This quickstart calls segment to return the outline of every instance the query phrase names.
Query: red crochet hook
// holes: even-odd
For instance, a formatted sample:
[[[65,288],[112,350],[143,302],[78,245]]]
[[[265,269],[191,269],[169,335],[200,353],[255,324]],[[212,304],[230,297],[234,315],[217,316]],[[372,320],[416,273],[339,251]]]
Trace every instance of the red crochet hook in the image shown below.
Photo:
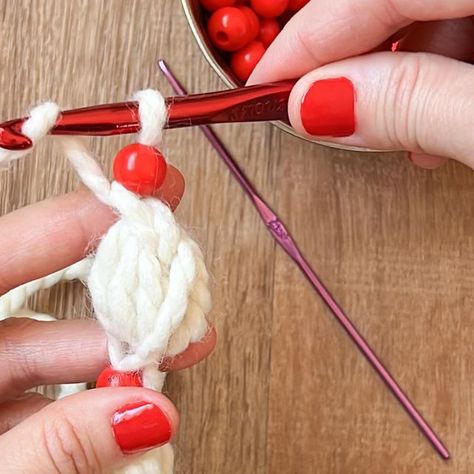
[[[173,128],[223,123],[270,121],[282,120],[288,122],[287,104],[289,95],[294,83],[293,81],[280,82],[209,93],[165,98],[169,115],[166,128]],[[139,131],[138,102],[123,102],[63,111],[50,133],[54,135],[82,135],[105,136],[134,133]],[[32,144],[30,139],[21,133],[21,127],[26,118],[20,118],[0,124],[0,147],[11,150],[20,150],[29,148]]]

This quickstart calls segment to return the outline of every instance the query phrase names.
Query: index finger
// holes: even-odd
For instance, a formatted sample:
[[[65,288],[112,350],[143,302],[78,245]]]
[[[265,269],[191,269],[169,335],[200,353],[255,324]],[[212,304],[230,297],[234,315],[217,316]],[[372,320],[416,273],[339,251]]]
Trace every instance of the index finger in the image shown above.
[[[106,334],[96,321],[87,320],[53,321],[44,322],[22,317],[8,319],[0,322],[0,403],[38,385],[86,382],[95,381],[108,362]],[[173,357],[165,356],[158,370],[165,372],[184,369],[198,363],[211,353],[216,343],[216,330],[210,325],[207,334],[199,341],[191,342],[183,352]]]
[[[424,21],[448,19],[465,17],[474,14],[474,2],[470,0],[342,0],[312,0],[291,19],[280,34],[271,45],[256,67],[248,82],[252,84],[297,78],[322,65],[342,59],[366,53],[374,48],[400,29],[415,21]]]
[[[22,284],[52,273],[80,260],[97,245],[100,238],[117,219],[112,209],[100,202],[88,189],[81,190],[42,201],[0,217],[0,295]],[[176,168],[169,166],[165,181],[159,191],[159,197],[174,209],[178,204],[184,192],[184,178]]]

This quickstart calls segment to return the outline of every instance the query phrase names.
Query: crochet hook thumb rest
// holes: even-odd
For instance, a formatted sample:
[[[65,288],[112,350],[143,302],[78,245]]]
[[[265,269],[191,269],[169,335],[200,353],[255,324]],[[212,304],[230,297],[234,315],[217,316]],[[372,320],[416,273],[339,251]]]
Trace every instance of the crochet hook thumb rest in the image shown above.
[[[428,440],[439,455],[446,460],[451,456],[443,443],[401,388],[397,382],[352,322],[349,317],[339,305],[309,264],[302,254],[292,236],[277,215],[263,199],[240,168],[230,153],[211,127],[203,125],[201,129],[237,181],[250,199],[272,236],[298,267],[327,306],[332,314],[367,360],[423,434]],[[158,60],[158,66],[176,93],[183,95],[187,93],[164,60]]]
[[[170,97],[165,99],[168,110],[168,121],[164,128],[175,128],[209,124],[284,120],[288,123],[287,99],[295,82],[284,81],[229,90],[184,96]],[[101,105],[71,110],[63,111],[50,133],[56,135],[82,135],[105,136],[134,133],[139,131],[140,125],[137,101]],[[10,150],[23,150],[32,147],[31,139],[21,132],[25,117],[0,124],[0,147]]]

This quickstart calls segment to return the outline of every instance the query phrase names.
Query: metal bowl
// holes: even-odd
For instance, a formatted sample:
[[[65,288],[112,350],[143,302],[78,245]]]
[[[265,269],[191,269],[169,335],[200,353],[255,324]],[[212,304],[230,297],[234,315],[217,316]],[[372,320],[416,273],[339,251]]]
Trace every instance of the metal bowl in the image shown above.
[[[198,0],[181,0],[185,15],[192,32],[197,43],[204,56],[214,70],[225,84],[230,88],[240,87],[232,72],[219,53],[210,42],[207,36],[204,26],[204,19],[200,5]],[[376,151],[363,148],[347,146],[328,142],[310,139],[298,133],[290,126],[280,121],[272,122],[279,128],[292,135],[305,140],[330,147],[355,151]]]

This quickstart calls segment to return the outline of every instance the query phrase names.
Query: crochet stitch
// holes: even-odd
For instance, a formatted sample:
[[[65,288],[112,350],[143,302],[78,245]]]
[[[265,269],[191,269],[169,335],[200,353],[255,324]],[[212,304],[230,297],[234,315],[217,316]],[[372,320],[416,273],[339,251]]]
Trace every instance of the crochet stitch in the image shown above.
[[[49,287],[63,280],[81,279],[89,289],[95,315],[107,335],[109,356],[112,368],[122,371],[142,371],[144,386],[161,391],[166,374],[159,371],[158,367],[163,357],[180,353],[192,342],[201,340],[208,328],[206,316],[211,306],[208,275],[200,248],[179,225],[169,207],[159,199],[153,198],[142,199],[126,189],[118,182],[110,182],[81,141],[71,138],[60,138],[67,157],[83,182],[101,201],[114,209],[119,217],[102,238],[94,254],[67,268],[14,289],[0,298],[0,318],[5,318],[18,312],[32,294],[41,289]],[[141,127],[137,142],[150,146],[160,145],[167,114],[164,99],[158,91],[146,90],[136,94]],[[46,136],[55,123],[60,112],[56,104],[48,102],[35,107],[22,127],[22,133],[32,140],[33,146]],[[169,445],[148,452],[138,461],[119,471],[127,474],[152,473],[172,473],[173,453]],[[0,148],[0,165],[5,166],[12,161],[25,155],[31,150],[13,151]]]

